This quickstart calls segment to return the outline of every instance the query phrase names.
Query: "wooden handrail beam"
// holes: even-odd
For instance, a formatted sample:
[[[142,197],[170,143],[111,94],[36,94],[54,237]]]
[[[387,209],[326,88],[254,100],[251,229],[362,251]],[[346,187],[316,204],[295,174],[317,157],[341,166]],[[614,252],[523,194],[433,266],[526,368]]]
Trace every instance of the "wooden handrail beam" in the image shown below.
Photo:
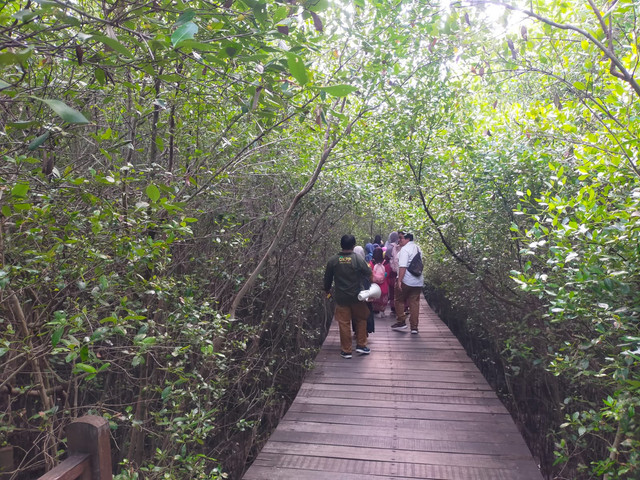
[[[69,457],[49,472],[42,476],[37,480],[112,480],[109,425],[107,420],[98,416],[86,415],[72,422],[67,428],[67,433]]]
[[[39,480],[91,480],[91,455],[87,453],[83,454],[73,454],[51,470],[39,478]]]

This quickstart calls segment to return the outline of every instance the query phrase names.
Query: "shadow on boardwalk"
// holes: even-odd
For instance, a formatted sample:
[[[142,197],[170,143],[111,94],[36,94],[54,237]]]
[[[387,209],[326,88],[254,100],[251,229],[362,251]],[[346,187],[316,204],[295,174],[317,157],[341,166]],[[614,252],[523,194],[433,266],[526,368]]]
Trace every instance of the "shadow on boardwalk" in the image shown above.
[[[364,475],[371,479],[538,480],[543,479],[525,443],[508,413],[453,335],[423,300],[421,304],[420,333],[412,336],[408,331],[394,332],[389,327],[396,319],[391,315],[376,320],[376,332],[368,337],[372,353],[347,360],[341,358],[337,325],[333,322],[328,336],[316,360],[316,367],[308,375],[291,407],[243,479],[250,480],[362,479]]]

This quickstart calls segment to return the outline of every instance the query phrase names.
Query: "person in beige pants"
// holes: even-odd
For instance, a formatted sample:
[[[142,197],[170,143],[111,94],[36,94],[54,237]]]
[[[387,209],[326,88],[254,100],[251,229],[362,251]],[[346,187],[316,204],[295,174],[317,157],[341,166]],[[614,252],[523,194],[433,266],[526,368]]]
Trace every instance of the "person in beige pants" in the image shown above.
[[[422,273],[418,276],[414,275],[408,271],[408,267],[412,259],[421,251],[413,241],[413,234],[405,232],[399,232],[398,242],[402,247],[398,255],[398,277],[396,281],[395,302],[395,307],[397,318],[397,322],[390,327],[394,330],[399,331],[407,328],[405,310],[404,312],[405,299],[408,300],[410,313],[409,320],[412,334],[418,334],[420,296],[422,292],[424,284],[424,279]]]

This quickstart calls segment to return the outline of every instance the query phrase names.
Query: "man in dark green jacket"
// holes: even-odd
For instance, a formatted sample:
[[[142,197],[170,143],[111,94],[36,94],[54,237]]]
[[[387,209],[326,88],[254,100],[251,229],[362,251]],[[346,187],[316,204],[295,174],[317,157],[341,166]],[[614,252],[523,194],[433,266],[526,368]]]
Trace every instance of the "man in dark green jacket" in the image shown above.
[[[357,341],[356,352],[363,354],[369,354],[370,350],[367,346],[367,318],[369,314],[369,309],[364,301],[358,300],[358,294],[362,289],[362,282],[363,278],[371,279],[372,272],[365,260],[353,252],[357,241],[353,235],[344,235],[341,239],[341,245],[342,251],[330,258],[327,264],[324,277],[324,290],[329,296],[332,285],[335,281],[334,297],[336,302],[335,318],[339,326],[341,349],[341,357],[346,358],[352,358],[351,319],[355,319]]]

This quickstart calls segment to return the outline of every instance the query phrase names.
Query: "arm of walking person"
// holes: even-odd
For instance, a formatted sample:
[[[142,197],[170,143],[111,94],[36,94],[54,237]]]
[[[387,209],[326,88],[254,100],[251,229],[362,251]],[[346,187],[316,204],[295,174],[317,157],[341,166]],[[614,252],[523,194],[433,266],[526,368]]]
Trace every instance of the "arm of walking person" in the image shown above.
[[[327,295],[327,297],[329,297],[333,280],[333,269],[330,264],[327,264],[325,271],[324,278],[323,286],[325,291]]]
[[[407,268],[405,267],[399,267],[397,280],[397,284],[398,288],[402,289],[402,281],[404,277],[407,270]]]

